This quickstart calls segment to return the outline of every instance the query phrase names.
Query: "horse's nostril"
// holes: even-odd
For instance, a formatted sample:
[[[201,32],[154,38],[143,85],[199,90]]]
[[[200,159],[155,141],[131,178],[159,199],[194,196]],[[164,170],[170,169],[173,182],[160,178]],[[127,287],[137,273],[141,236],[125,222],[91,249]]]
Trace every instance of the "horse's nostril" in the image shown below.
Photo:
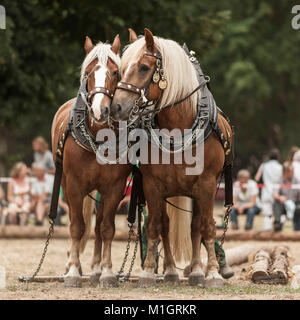
[[[117,113],[118,112],[120,112],[122,108],[121,109],[121,104],[118,103],[116,106]]]
[[[109,111],[109,109],[110,108],[106,107],[103,109],[103,113],[105,116],[108,115]]]

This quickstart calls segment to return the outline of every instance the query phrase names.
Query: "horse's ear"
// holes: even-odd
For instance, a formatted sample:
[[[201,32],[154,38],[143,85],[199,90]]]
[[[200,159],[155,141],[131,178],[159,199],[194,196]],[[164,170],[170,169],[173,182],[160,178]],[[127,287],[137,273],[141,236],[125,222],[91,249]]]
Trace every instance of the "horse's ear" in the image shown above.
[[[138,38],[135,31],[133,29],[129,28],[128,31],[129,29],[129,39],[130,43],[131,43],[135,42]]]
[[[87,36],[86,37],[84,47],[86,54],[87,55],[93,48],[94,47],[92,42],[90,38]]]
[[[152,52],[154,51],[154,40],[153,35],[149,29],[145,28],[144,31],[144,35],[146,43],[146,46],[149,51]]]
[[[117,34],[114,39],[113,43],[111,47],[111,50],[116,54],[120,54],[120,48],[121,46],[119,34]]]

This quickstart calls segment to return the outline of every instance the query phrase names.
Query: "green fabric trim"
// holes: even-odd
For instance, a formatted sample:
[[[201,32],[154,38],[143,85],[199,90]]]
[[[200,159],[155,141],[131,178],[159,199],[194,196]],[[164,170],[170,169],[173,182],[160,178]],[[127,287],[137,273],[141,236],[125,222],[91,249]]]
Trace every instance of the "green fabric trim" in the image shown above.
[[[221,267],[225,266],[226,262],[226,259],[225,252],[222,247],[221,250],[221,251],[219,263],[219,267]],[[221,246],[219,241],[216,237],[215,239],[215,250],[216,256],[218,259],[219,251]],[[206,249],[206,245],[204,240],[202,237],[201,242],[205,247]]]

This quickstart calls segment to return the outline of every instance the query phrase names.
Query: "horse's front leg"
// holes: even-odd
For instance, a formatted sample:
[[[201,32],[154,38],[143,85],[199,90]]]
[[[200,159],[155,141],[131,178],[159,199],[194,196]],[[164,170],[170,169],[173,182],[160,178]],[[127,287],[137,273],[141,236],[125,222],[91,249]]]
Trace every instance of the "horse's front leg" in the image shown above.
[[[82,212],[83,204],[83,197],[79,190],[79,185],[72,179],[67,179],[66,188],[63,189],[64,194],[67,194],[68,203],[69,207],[70,227],[71,243],[71,248],[66,266],[67,273],[64,278],[64,283],[65,287],[81,287],[82,281],[81,277],[82,275],[81,267],[79,257],[80,241],[84,233],[85,229],[85,225]]]
[[[189,270],[185,269],[185,274],[189,279],[189,284],[192,286],[201,285],[199,286],[204,286],[205,282],[205,275],[202,269],[201,256],[200,252],[201,246],[201,234],[200,230],[201,222],[201,217],[199,203],[197,200],[194,200],[193,205],[193,213],[191,227],[192,254],[192,259],[190,265],[188,266]]]
[[[166,211],[166,204],[162,203],[163,210],[162,217],[162,232],[161,232],[164,251],[164,280],[165,282],[178,283],[179,281],[179,276],[177,271],[176,268],[175,262],[171,252],[170,246],[169,235],[169,218]]]
[[[122,191],[118,192],[114,191],[110,193],[110,196],[103,197],[103,217],[100,230],[101,230],[101,233],[103,245],[103,252],[101,264],[101,268],[100,285],[103,287],[118,287],[118,281],[115,275],[112,270],[111,249],[112,242],[115,232],[115,214],[119,203],[121,198]]]
[[[162,224],[162,210],[163,212],[162,204],[162,200],[160,196],[157,192],[157,188],[149,190],[146,194],[146,188],[145,193],[148,204],[148,220],[146,229],[147,237],[147,254],[144,265],[144,269],[141,274],[139,278],[139,287],[148,287],[156,284],[156,280],[155,273],[156,262],[155,258],[156,246],[159,239],[159,235],[161,234]],[[152,195],[147,197],[147,194]]]
[[[216,257],[215,248],[215,242],[216,230],[215,223],[213,215],[213,211],[215,195],[216,188],[215,187],[217,182],[213,181],[211,183],[209,182],[203,184],[201,190],[200,194],[199,192],[198,205],[201,211],[201,233],[204,239],[206,247],[208,254],[207,271],[206,272],[205,287],[224,287],[224,282],[222,276],[218,273],[219,267]]]
[[[96,286],[99,282],[99,279],[101,275],[101,264],[102,244],[102,239],[100,229],[103,217],[103,201],[101,200],[99,204],[99,207],[96,214],[95,234],[94,251],[92,263],[91,267],[92,269],[92,273],[90,277],[90,282],[92,286]]]

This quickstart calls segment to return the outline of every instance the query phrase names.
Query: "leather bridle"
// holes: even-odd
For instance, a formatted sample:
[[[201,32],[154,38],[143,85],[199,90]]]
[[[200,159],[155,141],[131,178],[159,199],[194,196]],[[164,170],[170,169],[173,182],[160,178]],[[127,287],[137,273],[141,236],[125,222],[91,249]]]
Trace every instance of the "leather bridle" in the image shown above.
[[[167,82],[164,76],[164,71],[162,65],[162,57],[160,52],[155,53],[151,53],[147,51],[145,51],[144,55],[154,57],[156,60],[156,66],[151,76],[146,84],[143,88],[138,87],[130,83],[120,81],[117,85],[116,89],[120,89],[131,92],[138,95],[138,99],[136,99],[129,118],[131,118],[144,109],[155,104],[158,101],[151,101],[149,98],[149,88],[152,82],[154,83],[158,83],[161,90],[164,90],[167,86]],[[166,85],[159,85],[163,83]],[[141,101],[143,103],[140,105]]]
[[[92,90],[88,91],[88,81],[89,77],[94,71],[97,66],[97,65],[87,74],[86,74],[83,81],[84,91],[81,91],[81,95],[83,100],[87,107],[90,115],[93,119],[94,121],[98,122],[98,121],[95,117],[91,108],[92,102],[92,98],[97,94],[101,93],[105,95],[111,99],[112,101],[114,93],[109,90],[108,88],[99,86],[94,87]]]
[[[97,86],[95,86],[92,90],[87,92],[86,100],[90,105],[91,103],[91,101],[95,94],[101,93],[107,96],[111,99],[113,98],[113,94],[110,90],[105,87]],[[89,77],[94,71],[97,66],[97,64],[85,77],[87,81],[87,87],[88,85],[88,79]]]
[[[159,109],[155,108],[151,110],[147,109],[147,108],[156,104],[158,100],[154,101],[150,101],[148,96],[149,92],[149,88],[152,82],[154,83],[158,83],[159,89],[163,90],[168,86],[167,81],[164,75],[164,70],[162,64],[162,57],[160,52],[152,53],[145,51],[144,55],[151,56],[156,58],[156,67],[146,85],[142,88],[138,87],[135,85],[125,82],[120,81],[117,85],[116,89],[120,89],[128,91],[137,94],[139,97],[135,100],[134,105],[131,111],[129,116],[129,120],[132,121],[136,115],[140,118],[153,114],[154,117],[160,110],[168,108],[183,102],[191,96],[201,88],[208,81],[204,75],[200,75],[206,79],[190,93],[183,98],[175,102],[159,108]],[[141,101],[143,103],[140,105]]]
[[[87,97],[87,102],[91,103],[92,99],[96,94],[101,93],[107,96],[111,99],[113,98],[113,93],[108,89],[104,87],[95,87],[90,91],[88,92]]]

